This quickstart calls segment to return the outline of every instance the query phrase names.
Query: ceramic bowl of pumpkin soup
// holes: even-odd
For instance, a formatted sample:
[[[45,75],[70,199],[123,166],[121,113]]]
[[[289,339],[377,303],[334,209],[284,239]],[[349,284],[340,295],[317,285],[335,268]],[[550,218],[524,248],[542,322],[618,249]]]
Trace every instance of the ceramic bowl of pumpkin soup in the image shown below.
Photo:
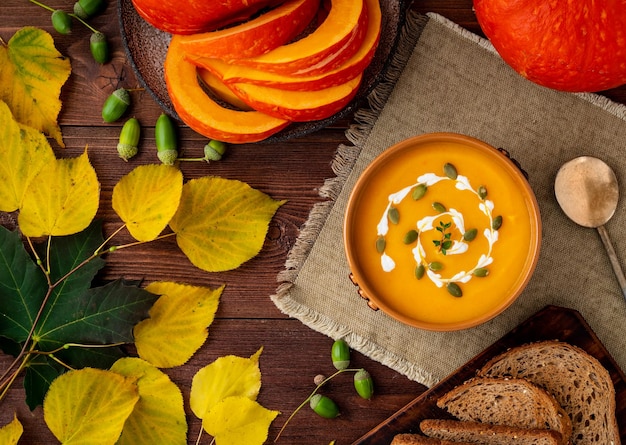
[[[427,330],[448,331],[470,328],[492,319],[511,305],[524,289],[533,274],[539,254],[541,237],[541,223],[538,205],[534,194],[522,171],[505,152],[474,138],[454,133],[431,133],[410,138],[387,149],[368,166],[357,181],[349,199],[344,219],[344,243],[352,280],[357,286],[358,292],[372,309],[380,310],[406,324]]]

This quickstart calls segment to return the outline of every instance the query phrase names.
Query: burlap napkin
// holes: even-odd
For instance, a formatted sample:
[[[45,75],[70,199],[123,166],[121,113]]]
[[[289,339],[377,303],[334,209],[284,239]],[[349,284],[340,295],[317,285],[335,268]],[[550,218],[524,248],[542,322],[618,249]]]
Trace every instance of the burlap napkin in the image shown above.
[[[626,108],[597,95],[560,93],[535,85],[513,72],[498,56],[487,41],[464,30],[442,17],[433,14],[428,16],[411,16],[390,76],[371,97],[370,110],[361,111],[347,136],[355,146],[340,146],[335,163],[336,177],[328,180],[322,193],[328,200],[315,207],[288,259],[285,271],[278,277],[281,284],[272,299],[283,312],[300,320],[308,326],[333,338],[344,337],[353,348],[430,387],[548,303],[579,310],[622,368],[626,370],[626,305],[597,232],[593,229],[582,228],[567,219],[555,201],[553,185],[556,172],[562,163],[580,155],[594,155],[604,160],[615,169],[619,180],[626,182]],[[526,170],[540,205],[543,227],[542,249],[536,272],[527,288],[515,304],[493,320],[476,328],[450,333],[433,333],[402,325],[381,311],[373,312],[358,295],[350,279],[342,243],[342,223],[346,201],[359,174],[379,154],[392,144],[417,134],[440,131],[458,132],[478,138],[496,147],[505,148]],[[626,207],[623,202],[607,226],[619,256],[626,262]]]

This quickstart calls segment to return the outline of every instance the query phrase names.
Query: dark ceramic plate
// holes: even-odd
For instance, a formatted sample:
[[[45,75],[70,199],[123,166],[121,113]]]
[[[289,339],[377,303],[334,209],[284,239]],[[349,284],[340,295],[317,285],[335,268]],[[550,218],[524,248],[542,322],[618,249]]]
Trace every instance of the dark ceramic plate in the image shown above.
[[[118,15],[123,42],[129,60],[142,86],[148,90],[163,110],[173,117],[178,118],[168,95],[163,75],[163,64],[171,36],[156,29],[143,20],[136,12],[130,0],[118,0]],[[265,142],[280,141],[303,136],[328,126],[356,109],[382,78],[387,70],[391,56],[395,51],[406,16],[405,0],[381,0],[383,22],[380,42],[373,61],[364,74],[361,87],[354,99],[340,112],[323,120],[308,122],[294,123],[275,135],[267,139]]]

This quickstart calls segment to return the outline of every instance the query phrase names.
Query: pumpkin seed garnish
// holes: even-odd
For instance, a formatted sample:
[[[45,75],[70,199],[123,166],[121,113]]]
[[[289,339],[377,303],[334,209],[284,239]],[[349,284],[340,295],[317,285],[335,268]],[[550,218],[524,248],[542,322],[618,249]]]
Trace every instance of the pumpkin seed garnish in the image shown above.
[[[457,170],[454,165],[450,163],[446,163],[443,167],[444,174],[449,178],[453,180],[456,180],[458,175]]]
[[[437,212],[442,213],[446,212],[446,207],[442,204],[439,202],[433,202],[432,204],[432,208],[437,211]]]
[[[382,254],[384,251],[386,247],[386,241],[384,237],[383,236],[379,236],[376,241],[376,249],[378,253]]]
[[[405,235],[403,240],[404,244],[411,244],[416,241],[418,236],[418,232],[415,230],[409,230]]]
[[[422,277],[423,278],[425,271],[425,267],[421,264],[417,266],[415,270],[415,276],[419,281]]]
[[[499,230],[502,225],[503,221],[503,219],[501,215],[497,215],[493,220],[492,225],[492,229],[495,230]]]
[[[448,291],[452,296],[457,297],[462,297],[463,294],[461,289],[456,283],[452,282],[449,282],[446,287]]]
[[[438,262],[430,262],[428,266],[431,271],[439,271],[443,269],[444,267],[442,263]]]
[[[489,275],[489,270],[486,268],[477,268],[473,271],[473,275],[477,277],[485,277]]]
[[[400,217],[398,209],[395,207],[390,207],[388,214],[389,221],[393,224],[397,224],[399,223],[399,219]]]
[[[476,228],[474,228],[467,230],[463,235],[463,240],[469,242],[473,241],[476,237],[478,232]]]
[[[488,192],[485,186],[482,185],[478,187],[477,192],[479,197],[483,200],[487,197],[488,193]]]
[[[427,190],[427,186],[425,184],[421,183],[414,187],[412,191],[412,199],[414,200],[418,200],[422,198],[425,194]]]

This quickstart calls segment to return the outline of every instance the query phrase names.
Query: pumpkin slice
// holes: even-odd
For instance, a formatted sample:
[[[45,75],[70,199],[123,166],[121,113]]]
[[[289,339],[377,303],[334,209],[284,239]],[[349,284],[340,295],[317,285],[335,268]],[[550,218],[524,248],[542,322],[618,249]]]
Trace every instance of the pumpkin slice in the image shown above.
[[[263,86],[240,83],[229,85],[233,92],[254,109],[275,117],[297,122],[320,120],[331,116],[338,112],[347,105],[357,92],[362,79],[362,74],[359,75],[345,83],[322,90],[316,91],[292,91]]]
[[[235,26],[214,32],[194,34],[184,37],[180,43],[186,53],[199,57],[214,57],[228,59],[253,57],[261,55],[290,41],[303,31],[315,16],[319,8],[320,0],[290,0],[264,14],[262,14],[256,18]]]
[[[211,59],[202,57],[198,58],[187,56],[193,63],[202,68],[199,72],[205,72],[209,71],[222,80],[225,84],[246,83],[273,87],[287,90],[306,91],[320,90],[344,83],[355,77],[369,66],[374,55],[380,38],[381,24],[381,12],[379,0],[366,0],[368,12],[368,27],[362,45],[354,55],[340,66],[334,69],[318,75],[302,77],[289,76],[271,73],[239,65],[232,65],[218,59]]]
[[[233,92],[220,78],[208,70],[197,66],[197,73],[203,87],[207,89],[216,97],[220,100],[238,109],[245,111],[249,111],[253,110],[249,105],[244,102],[236,95]]]
[[[223,107],[208,96],[202,88],[198,80],[196,66],[185,59],[180,43],[180,35],[174,35],[171,40],[164,64],[165,81],[170,98],[175,109],[182,121],[195,131],[209,138],[232,143],[247,143],[260,141],[283,129],[289,124],[288,120],[273,117],[257,111],[246,111],[234,110]]]
[[[315,30],[305,37],[294,42],[276,48],[260,56],[251,58],[237,59],[234,63],[276,73],[289,75],[308,68],[336,53],[350,40],[363,22],[363,14],[367,14],[363,0],[332,0],[331,8],[326,18]]]

